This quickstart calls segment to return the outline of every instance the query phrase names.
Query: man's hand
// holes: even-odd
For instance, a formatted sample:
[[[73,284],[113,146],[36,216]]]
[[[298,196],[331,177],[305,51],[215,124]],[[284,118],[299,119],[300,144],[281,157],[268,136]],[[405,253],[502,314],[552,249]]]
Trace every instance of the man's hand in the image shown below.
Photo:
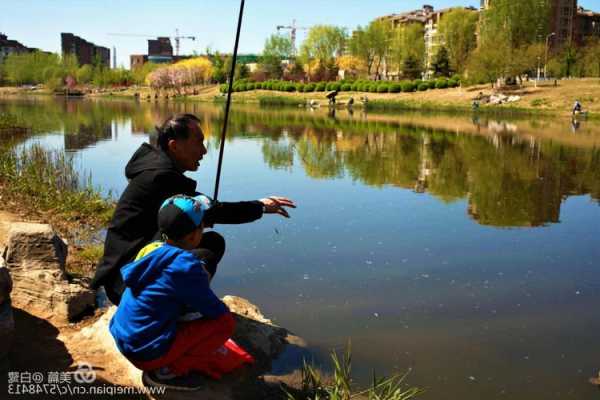
[[[297,208],[293,201],[285,197],[272,196],[258,200],[263,204],[265,213],[276,213],[288,218],[290,217],[287,211],[284,207]]]

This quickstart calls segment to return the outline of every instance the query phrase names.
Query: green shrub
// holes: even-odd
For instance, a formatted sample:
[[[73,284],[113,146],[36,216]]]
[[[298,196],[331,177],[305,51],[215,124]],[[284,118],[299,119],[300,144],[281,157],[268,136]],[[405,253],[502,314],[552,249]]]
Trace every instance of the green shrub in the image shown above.
[[[246,84],[246,90],[249,91],[254,90],[255,88],[255,83],[251,82],[247,83]]]
[[[377,92],[377,89],[378,85],[374,83],[372,83],[368,85],[368,87],[367,91],[373,93]]]
[[[389,92],[394,93],[398,93],[402,91],[402,87],[400,83],[393,83],[390,85],[390,89]]]
[[[341,84],[338,82],[329,82],[328,84],[327,82],[326,89],[328,91],[340,91],[341,87]]]
[[[405,82],[401,84],[402,90],[402,92],[414,92],[416,88],[415,85],[411,82]]]
[[[221,84],[219,87],[220,92],[223,93],[227,93],[228,89],[228,85],[226,84]]]
[[[341,85],[341,91],[351,91],[352,89],[352,85],[348,83],[345,83]]]
[[[426,91],[430,89],[430,86],[428,82],[422,82],[422,83],[418,85],[417,89],[420,91]]]
[[[283,90],[285,90],[287,92],[295,92],[296,90],[296,85],[293,83],[286,83],[284,86]]]
[[[355,82],[351,86],[351,91],[359,91],[360,89],[360,84]]]
[[[448,81],[448,87],[454,88],[460,86],[460,82],[458,81],[453,78],[449,80]]]
[[[307,83],[304,88],[304,92],[314,92],[316,88],[316,85],[313,83]]]
[[[324,82],[318,82],[320,83],[316,84],[316,89],[314,89],[318,92],[324,92],[326,89],[326,83]]]
[[[431,80],[427,81],[427,82],[429,89],[435,89],[436,87],[436,81],[434,80]]]
[[[389,90],[389,88],[388,84],[382,83],[384,84],[378,84],[377,87],[377,92],[380,93],[387,93]]]
[[[295,86],[297,92],[304,92],[304,90],[305,84],[303,83],[296,83]]]
[[[436,82],[436,89],[446,89],[448,86],[448,81],[445,79],[438,79]]]

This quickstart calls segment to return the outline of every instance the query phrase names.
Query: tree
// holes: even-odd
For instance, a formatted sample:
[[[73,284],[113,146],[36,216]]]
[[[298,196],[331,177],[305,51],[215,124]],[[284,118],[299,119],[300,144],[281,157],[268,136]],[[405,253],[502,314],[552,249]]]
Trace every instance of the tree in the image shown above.
[[[375,20],[364,29],[360,26],[354,31],[349,43],[350,53],[354,56],[362,61],[367,67],[367,74],[371,76],[372,68],[375,65],[375,74],[378,75],[382,63],[388,55],[391,47],[392,25],[386,21]]]
[[[600,39],[596,38],[597,39],[590,40],[582,50],[583,54],[581,57],[585,76],[592,77],[600,77]]]
[[[431,68],[433,71],[435,76],[450,76],[451,72],[449,57],[448,51],[445,46],[442,46],[437,52],[434,57],[431,63]]]
[[[301,47],[301,57],[306,63],[312,60],[316,60],[322,65],[328,65],[334,63],[335,57],[340,56],[344,49],[347,36],[345,29],[339,27],[328,25],[316,25],[310,29],[306,38]]]
[[[497,36],[500,32],[506,36],[512,48],[517,48],[544,40],[549,31],[550,11],[551,11],[550,0],[494,0],[489,8],[482,12],[481,35],[482,43],[488,41],[494,42]]]
[[[422,69],[419,64],[419,62],[413,55],[409,55],[403,62],[402,67],[402,73],[404,77],[411,79],[415,79],[419,78],[421,73]]]
[[[291,59],[294,53],[294,51],[291,40],[287,37],[278,35],[271,35],[265,42],[265,44],[262,55],[259,60],[261,67],[268,77],[277,79],[281,78],[283,71],[281,64],[281,61],[285,59]]]
[[[477,42],[476,33],[479,20],[479,13],[463,9],[454,9],[443,15],[440,21],[438,29],[438,34],[441,41],[447,50],[451,69],[459,73],[464,72],[469,55],[477,46]]]
[[[493,86],[498,79],[504,76],[506,69],[505,63],[507,56],[510,52],[510,48],[506,42],[501,40],[495,46],[487,44],[481,46],[471,54],[468,63],[467,71],[469,79],[474,82],[489,82]]]
[[[392,37],[389,60],[389,64],[398,68],[398,70],[404,70],[405,61],[410,58],[410,64],[414,64],[415,71],[418,70],[417,77],[419,77],[424,65],[425,51],[425,43],[423,39],[424,32],[423,28],[420,24],[415,23],[400,27],[396,29]]]
[[[279,60],[290,59],[292,58],[295,50],[292,44],[291,39],[285,36],[277,35],[271,35],[265,42],[262,57],[275,57],[279,59]]]

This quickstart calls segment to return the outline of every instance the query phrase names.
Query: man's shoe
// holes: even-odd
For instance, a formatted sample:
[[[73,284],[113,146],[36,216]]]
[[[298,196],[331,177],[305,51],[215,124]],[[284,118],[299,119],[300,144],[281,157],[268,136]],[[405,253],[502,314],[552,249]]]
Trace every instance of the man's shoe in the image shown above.
[[[143,383],[148,386],[160,387],[173,390],[182,391],[196,391],[202,389],[205,385],[205,379],[199,374],[192,372],[186,375],[162,374],[158,371],[147,371],[143,373],[142,378]]]

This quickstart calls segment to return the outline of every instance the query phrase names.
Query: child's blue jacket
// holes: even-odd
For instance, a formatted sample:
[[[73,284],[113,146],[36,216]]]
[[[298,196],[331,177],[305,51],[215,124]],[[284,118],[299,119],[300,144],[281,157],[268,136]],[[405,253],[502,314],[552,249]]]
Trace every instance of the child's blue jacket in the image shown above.
[[[124,266],[120,272],[127,287],[118,308],[111,321],[109,329],[119,349],[126,357],[136,361],[148,361],[156,359],[166,354],[175,336],[178,317],[182,314],[184,309],[199,312],[205,317],[211,319],[217,318],[228,311],[227,306],[210,290],[208,274],[203,267],[203,262],[190,252],[167,244],[163,244],[141,258]]]

